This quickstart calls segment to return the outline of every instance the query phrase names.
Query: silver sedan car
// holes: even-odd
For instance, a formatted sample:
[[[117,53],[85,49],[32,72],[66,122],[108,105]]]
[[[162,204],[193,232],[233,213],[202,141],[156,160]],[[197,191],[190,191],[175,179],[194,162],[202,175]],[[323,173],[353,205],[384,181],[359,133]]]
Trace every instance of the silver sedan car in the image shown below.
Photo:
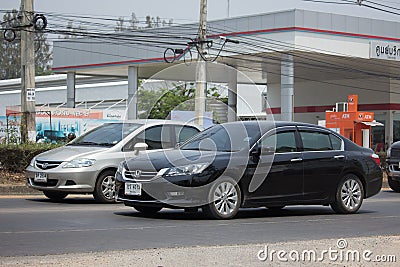
[[[177,122],[165,120],[136,120],[130,121],[103,124],[81,136],[66,145],[40,154],[33,158],[26,170],[27,186],[42,191],[45,196],[53,200],[60,200],[72,193],[92,194],[97,202],[110,203],[115,201],[115,176],[119,163],[124,160],[135,157],[140,153],[145,153],[150,150],[165,149],[174,147],[179,143],[198,133],[202,129],[195,125],[182,122]]]

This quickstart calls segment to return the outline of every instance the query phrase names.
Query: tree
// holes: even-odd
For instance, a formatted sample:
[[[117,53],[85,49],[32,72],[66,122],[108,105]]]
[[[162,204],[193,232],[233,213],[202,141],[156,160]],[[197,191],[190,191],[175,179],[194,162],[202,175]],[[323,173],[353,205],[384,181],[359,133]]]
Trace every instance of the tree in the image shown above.
[[[3,30],[9,29],[13,29],[16,34],[16,38],[10,42],[4,39],[3,33],[0,38],[0,79],[6,79],[19,78],[21,70],[21,43],[20,45],[21,37],[20,31],[25,29],[20,24],[17,9],[4,13],[3,20],[1,23]],[[34,36],[35,44],[35,75],[46,75],[51,73],[51,62],[52,58],[50,44],[48,43],[46,34],[42,32],[36,31]]]
[[[195,88],[190,83],[189,86],[185,83],[184,85],[178,85],[173,88],[169,90],[165,89],[162,89],[162,97],[158,98],[149,113],[149,118],[154,119],[165,119],[169,116],[171,111],[175,109],[184,110],[193,110],[194,108],[194,101]]]
[[[67,39],[73,39],[83,35],[83,34],[87,33],[87,29],[81,24],[80,24],[77,26],[74,25],[73,21],[68,21],[66,28],[66,30],[60,37],[60,38]]]
[[[172,110],[194,110],[195,84],[193,83],[184,83],[186,84],[176,85],[171,89],[167,89],[161,88],[157,90],[148,90],[142,89],[138,91],[138,102],[139,118],[158,119],[164,119],[168,118]],[[216,87],[212,87],[207,90],[207,96],[227,104],[227,98],[221,96]]]
[[[169,19],[168,22],[165,20],[161,20],[161,18],[157,16],[158,17],[151,17],[150,15],[146,16],[145,20],[140,26],[140,22],[137,18],[135,13],[133,12],[130,19],[126,21],[124,17],[120,17],[117,19],[115,29],[114,27],[115,32],[131,31],[145,29],[152,28],[156,28],[168,26],[172,26],[173,22],[173,19]],[[129,23],[129,27],[125,25],[125,21]]]

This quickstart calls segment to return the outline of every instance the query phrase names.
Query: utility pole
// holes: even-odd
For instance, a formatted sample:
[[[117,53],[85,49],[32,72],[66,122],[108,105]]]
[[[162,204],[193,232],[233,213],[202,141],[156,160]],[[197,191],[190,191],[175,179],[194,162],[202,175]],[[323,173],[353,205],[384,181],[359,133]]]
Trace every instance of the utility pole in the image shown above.
[[[206,26],[207,18],[207,0],[200,0],[200,18],[198,40],[198,54],[196,72],[196,83],[195,106],[195,123],[201,126],[203,126],[205,110],[206,108],[206,92],[207,88],[206,67],[206,61],[202,58],[204,57],[205,45],[207,30]]]
[[[22,24],[24,27],[21,31],[21,110],[22,114],[21,121],[21,139],[22,143],[26,143],[29,141],[35,141],[36,130],[35,119],[35,73],[34,50],[33,27],[32,21],[34,16],[33,7],[33,0],[21,0],[21,6]]]

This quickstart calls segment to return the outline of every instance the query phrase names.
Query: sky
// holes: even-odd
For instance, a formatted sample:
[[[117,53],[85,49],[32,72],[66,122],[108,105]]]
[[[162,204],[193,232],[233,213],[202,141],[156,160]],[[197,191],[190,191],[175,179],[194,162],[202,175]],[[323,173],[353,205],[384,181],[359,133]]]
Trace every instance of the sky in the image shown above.
[[[200,0],[114,0],[110,1],[98,0],[34,0],[34,7],[36,11],[47,12],[51,12],[61,14],[81,14],[117,17],[129,17],[133,11],[140,20],[147,15],[154,17],[158,16],[163,19],[173,19],[174,23],[181,23],[198,21],[199,17],[199,12]],[[222,19],[228,17],[228,1],[229,3],[229,16],[233,17],[272,12],[281,10],[298,9],[302,9],[372,18],[399,21],[400,15],[392,15],[387,13],[356,5],[333,4],[309,2],[301,0],[208,0],[208,20]],[[20,4],[20,0],[0,0],[0,10],[19,9]],[[393,11],[400,13],[400,0],[373,0],[364,2],[376,2],[393,7]],[[343,2],[352,0],[318,0],[320,1]]]

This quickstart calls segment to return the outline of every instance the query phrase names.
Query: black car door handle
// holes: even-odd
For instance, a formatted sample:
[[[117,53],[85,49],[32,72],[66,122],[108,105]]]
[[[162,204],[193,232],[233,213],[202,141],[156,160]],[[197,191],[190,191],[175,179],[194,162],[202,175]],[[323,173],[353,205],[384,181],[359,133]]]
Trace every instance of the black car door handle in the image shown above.
[[[304,160],[301,158],[295,158],[291,159],[291,162],[298,162]]]
[[[342,159],[346,156],[342,155],[338,155],[333,157],[335,158],[333,159]]]

